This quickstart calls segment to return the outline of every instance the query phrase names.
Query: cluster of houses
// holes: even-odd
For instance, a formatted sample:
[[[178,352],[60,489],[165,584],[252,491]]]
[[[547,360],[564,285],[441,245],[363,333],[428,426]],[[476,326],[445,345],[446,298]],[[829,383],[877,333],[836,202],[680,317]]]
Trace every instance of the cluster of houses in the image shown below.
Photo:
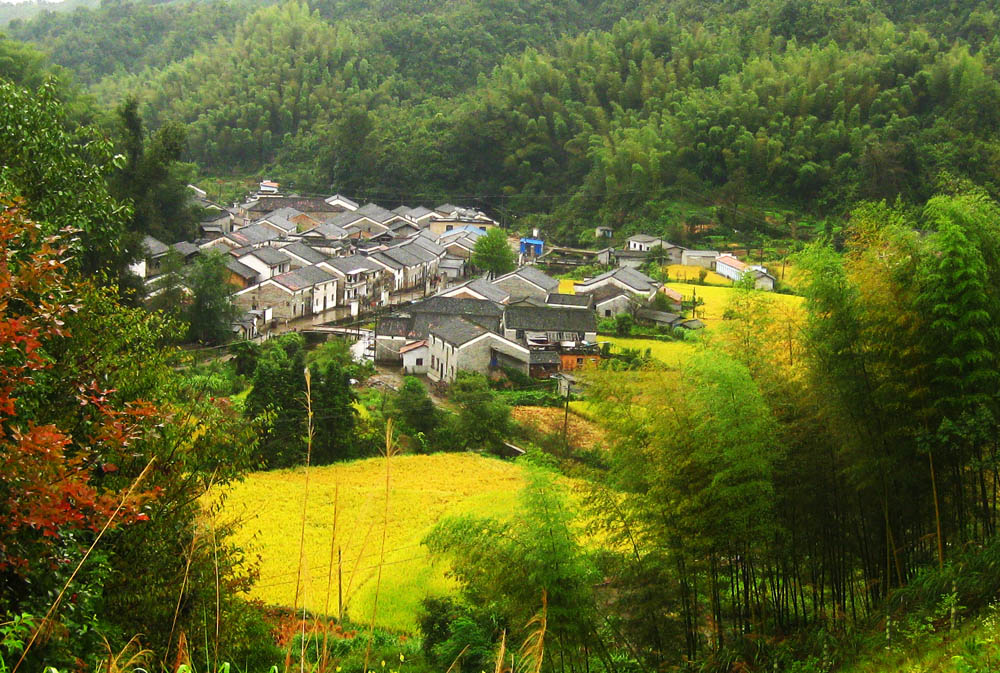
[[[776,281],[775,277],[769,273],[765,267],[757,265],[750,265],[738,259],[735,255],[709,250],[692,250],[672,243],[661,238],[645,234],[637,234],[628,238],[624,248],[614,252],[614,258],[621,265],[636,268],[643,266],[655,253],[659,253],[666,263],[701,267],[713,271],[735,282],[740,280],[748,273],[753,276],[756,289],[772,291]]]
[[[237,338],[258,338],[277,325],[322,314],[326,320],[349,317],[388,305],[391,297],[401,300],[422,298],[378,320],[374,342],[376,361],[401,365],[406,373],[425,374],[432,380],[450,382],[460,369],[485,372],[497,367],[510,367],[537,378],[570,371],[598,360],[597,321],[626,313],[660,326],[698,330],[702,323],[681,317],[681,295],[638,270],[660,248],[665,262],[706,267],[736,281],[752,272],[758,288],[773,289],[774,279],[763,267],[749,266],[730,255],[704,250],[690,250],[649,235],[631,236],[621,250],[596,251],[600,262],[618,267],[575,285],[575,294],[560,294],[558,282],[530,263],[559,249],[534,237],[520,240],[521,268],[495,279],[475,278],[466,281],[476,241],[498,223],[483,213],[446,203],[433,208],[402,206],[389,210],[372,203],[362,205],[340,194],[324,197],[282,195],[277,184],[266,180],[252,197],[229,208],[211,202],[203,191],[191,186],[205,213],[198,240],[167,245],[147,235],[144,242],[145,256],[133,269],[154,293],[167,256],[173,252],[186,262],[210,249],[224,253],[235,302],[244,312],[232,327]],[[651,308],[656,297],[667,297],[670,312]]]
[[[698,320],[684,320],[680,315],[681,295],[633,268],[620,267],[575,285],[575,294],[559,293],[559,281],[529,265],[494,279],[475,278],[400,309],[378,321],[375,334],[376,362],[398,364],[407,374],[425,374],[433,381],[451,382],[460,369],[486,373],[499,367],[508,367],[536,378],[545,378],[559,372],[567,372],[598,362],[601,356],[597,336],[598,319],[628,313],[667,326],[694,329],[704,327]],[[650,305],[659,293],[665,294],[676,313],[651,310]]]
[[[149,236],[144,239],[145,258],[132,267],[153,292],[170,249],[187,260],[210,249],[224,253],[236,304],[246,312],[232,328],[238,337],[255,338],[269,325],[324,313],[335,309],[345,317],[387,304],[391,294],[411,292],[429,295],[452,279],[465,277],[477,238],[498,223],[481,212],[445,203],[434,208],[401,206],[390,211],[372,203],[361,205],[344,196],[312,197],[279,194],[277,184],[265,180],[256,194],[244,202],[226,208],[208,200],[204,191],[192,186],[197,201],[205,210],[198,240],[167,245]]]

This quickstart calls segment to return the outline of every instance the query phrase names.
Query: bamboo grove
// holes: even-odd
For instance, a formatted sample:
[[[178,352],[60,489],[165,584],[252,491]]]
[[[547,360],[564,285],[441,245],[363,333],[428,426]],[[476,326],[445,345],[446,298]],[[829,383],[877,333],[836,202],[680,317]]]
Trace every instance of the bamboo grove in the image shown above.
[[[785,316],[759,292],[743,290],[730,308],[725,330],[680,371],[654,370],[635,377],[607,371],[593,377],[593,403],[616,437],[608,480],[589,495],[596,530],[616,541],[619,552],[604,560],[621,637],[653,662],[664,663],[673,645],[682,641],[689,659],[751,646],[754,637],[775,636],[815,626],[842,631],[890,615],[927,573],[964,564],[994,543],[997,518],[998,327],[1000,323],[1000,209],[982,193],[965,191],[933,197],[923,208],[907,209],[874,203],[856,208],[842,253],[825,242],[811,245],[798,260],[808,272],[805,316]],[[973,588],[984,592],[991,582],[978,575]]]

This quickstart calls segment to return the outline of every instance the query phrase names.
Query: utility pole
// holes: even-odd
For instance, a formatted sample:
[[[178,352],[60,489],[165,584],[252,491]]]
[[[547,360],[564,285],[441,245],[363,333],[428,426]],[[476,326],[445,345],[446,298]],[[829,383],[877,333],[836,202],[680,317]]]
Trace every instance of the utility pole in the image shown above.
[[[570,395],[570,382],[566,379],[566,395],[565,400],[564,423],[563,433],[564,455],[569,456],[568,443],[568,419]]]

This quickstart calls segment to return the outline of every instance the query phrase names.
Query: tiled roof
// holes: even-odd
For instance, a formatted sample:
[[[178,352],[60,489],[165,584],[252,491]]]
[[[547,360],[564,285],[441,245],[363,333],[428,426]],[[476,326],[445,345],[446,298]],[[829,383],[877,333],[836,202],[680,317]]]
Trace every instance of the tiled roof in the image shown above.
[[[274,281],[294,291],[301,290],[315,285],[319,283],[326,282],[334,279],[335,277],[323,270],[314,266],[310,266],[284,273],[274,277]]]
[[[269,266],[276,266],[289,261],[289,257],[278,249],[269,247],[262,247],[253,250],[247,254],[255,257],[262,261]]]
[[[723,263],[739,271],[744,271],[748,265],[732,255],[728,254],[723,254],[716,259],[716,263]]]
[[[400,354],[406,353],[410,351],[415,350],[419,348],[427,346],[427,340],[420,340],[411,343],[404,346],[399,349]]]
[[[578,283],[578,290],[581,288],[585,289],[599,282],[612,277],[638,292],[650,292],[658,288],[660,284],[651,278],[640,272],[629,267],[620,267],[582,283]]]
[[[504,315],[504,324],[506,328],[544,331],[595,332],[597,328],[595,313],[572,308],[541,306],[534,306],[523,304],[507,306]]]
[[[304,260],[309,264],[317,264],[327,260],[327,256],[301,241],[298,241],[279,249],[283,252],[294,255]]]
[[[327,203],[330,204],[338,200],[342,202],[348,206],[351,210],[355,210],[360,206],[356,202],[344,196],[339,194],[334,195],[323,200]]]
[[[561,364],[561,358],[559,354],[553,351],[539,350],[534,350],[530,350],[529,359],[530,364]]]
[[[559,281],[548,276],[533,266],[525,266],[494,280],[495,283],[513,276],[517,276],[535,285],[548,292],[553,292],[557,291],[559,285]]]
[[[169,251],[169,246],[149,235],[145,235],[142,240],[142,247],[151,258],[159,257],[168,253]]]
[[[171,246],[176,252],[185,257],[187,257],[193,254],[200,252],[200,248],[196,244],[182,240],[181,242],[175,243]]]
[[[504,311],[503,307],[495,302],[486,300],[434,296],[407,307],[407,311],[414,314],[425,313],[434,313],[463,316],[492,316],[499,317]]]
[[[563,306],[581,308],[591,308],[592,304],[592,297],[588,295],[563,294],[559,293],[550,293],[546,298],[545,303],[554,306]]]
[[[257,271],[233,258],[228,258],[226,264],[228,269],[245,280],[252,281],[256,279],[258,275]]]
[[[334,205],[327,202],[324,198],[316,197],[286,196],[259,196],[253,201],[248,202],[243,206],[249,211],[263,213],[269,213],[281,208],[290,207],[304,213],[311,212],[338,212],[344,209],[340,206]]]
[[[330,266],[345,274],[356,273],[362,271],[380,271],[382,268],[367,258],[361,255],[353,255],[345,257],[339,257],[328,259],[325,263]]]
[[[398,337],[405,337],[410,334],[413,322],[412,317],[404,315],[394,315],[381,318],[378,322],[376,329],[376,335]]]
[[[460,317],[450,316],[429,325],[429,333],[434,335],[455,346],[461,346],[468,342],[489,332],[486,328]]]
[[[507,291],[500,287],[493,284],[482,278],[477,278],[456,286],[445,291],[447,294],[452,295],[465,289],[480,295],[486,299],[495,302],[503,302],[509,299],[510,295]]]
[[[379,223],[384,223],[394,218],[396,214],[374,203],[368,203],[361,207],[356,212],[369,218]]]

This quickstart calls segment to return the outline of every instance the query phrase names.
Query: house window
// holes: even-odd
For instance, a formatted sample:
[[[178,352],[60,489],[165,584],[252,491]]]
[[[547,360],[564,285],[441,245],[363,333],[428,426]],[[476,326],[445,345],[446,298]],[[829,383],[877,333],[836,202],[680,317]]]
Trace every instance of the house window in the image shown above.
[[[605,309],[605,313],[604,311],[605,317],[610,317],[611,315],[611,310],[609,309]]]
[[[423,366],[423,358],[417,358],[416,361],[416,366]]]
[[[516,330],[516,338],[519,339],[524,339],[525,337],[525,330],[519,329],[520,330]]]
[[[577,357],[576,360],[577,365],[582,365],[583,363],[583,358],[581,357]]]

